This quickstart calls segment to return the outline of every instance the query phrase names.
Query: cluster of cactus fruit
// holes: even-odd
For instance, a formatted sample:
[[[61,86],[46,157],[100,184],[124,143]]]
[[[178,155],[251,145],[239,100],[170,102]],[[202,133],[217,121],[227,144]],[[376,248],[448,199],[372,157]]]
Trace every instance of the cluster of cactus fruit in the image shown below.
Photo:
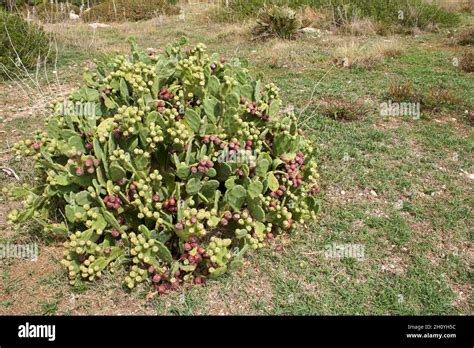
[[[35,221],[47,232],[66,238],[63,265],[67,268],[71,284],[101,277],[103,273],[125,268],[128,273],[124,279],[125,287],[132,288],[145,281],[162,294],[185,284],[204,284],[208,278],[215,278],[240,265],[246,251],[263,247],[280,231],[287,231],[315,217],[319,206],[314,194],[318,192],[318,174],[312,147],[296,124],[296,117],[290,113],[282,113],[278,87],[251,78],[246,68],[228,62],[218,54],[208,55],[202,43],[191,49],[184,38],[166,48],[162,54],[150,55],[137,48],[131,39],[132,54],[96,62],[97,70],[84,72],[85,86],[68,96],[68,102],[96,102],[95,112],[91,115],[61,115],[54,106],[58,101],[52,103],[53,112],[46,122],[45,130],[38,131],[31,140],[22,141],[15,145],[17,156],[33,156],[39,185],[12,189],[8,193],[14,197],[25,196],[24,209],[10,212],[9,221],[19,224],[26,220]],[[254,153],[253,161],[235,155],[241,151]]]

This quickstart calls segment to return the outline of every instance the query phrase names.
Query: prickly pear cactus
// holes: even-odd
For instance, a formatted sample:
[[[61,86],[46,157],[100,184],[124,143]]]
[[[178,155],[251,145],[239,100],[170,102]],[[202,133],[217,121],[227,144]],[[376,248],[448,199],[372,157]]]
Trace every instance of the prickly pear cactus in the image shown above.
[[[296,38],[299,34],[300,29],[308,26],[310,22],[301,18],[293,9],[283,6],[264,6],[259,10],[257,20],[252,32],[254,38],[264,39],[268,39],[277,37],[283,39],[291,40]]]
[[[138,49],[131,39],[132,55],[97,61],[97,70],[84,72],[84,86],[63,100],[52,104],[52,114],[48,119],[44,130],[37,131],[34,138],[15,144],[16,155],[33,157],[37,173],[37,186],[9,189],[10,196],[26,197],[22,211],[11,211],[9,222],[20,224],[27,220],[37,222],[47,233],[66,238],[63,264],[68,271],[71,284],[86,280],[90,281],[124,267],[129,274],[124,278],[125,287],[132,288],[147,281],[162,294],[183,284],[204,284],[206,279],[216,277],[239,265],[247,251],[264,247],[267,239],[279,232],[289,231],[316,215],[318,204],[313,195],[319,191],[317,166],[312,157],[313,149],[297,127],[295,115],[282,113],[278,87],[252,79],[245,68],[237,64],[230,64],[217,54],[208,55],[202,43],[192,49],[186,48],[186,40],[182,39],[158,55],[150,55]]]

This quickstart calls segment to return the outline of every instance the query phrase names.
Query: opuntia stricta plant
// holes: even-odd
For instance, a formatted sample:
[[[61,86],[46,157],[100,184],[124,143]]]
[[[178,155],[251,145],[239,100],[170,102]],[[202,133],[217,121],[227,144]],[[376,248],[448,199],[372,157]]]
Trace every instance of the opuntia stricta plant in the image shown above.
[[[314,195],[319,192],[318,172],[311,145],[297,125],[295,115],[281,112],[282,104],[277,86],[251,78],[245,66],[227,63],[219,54],[208,55],[204,44],[189,49],[185,38],[170,45],[159,55],[148,55],[131,40],[132,55],[99,60],[95,71],[84,71],[84,85],[68,97],[67,103],[95,103],[96,107],[93,113],[63,115],[53,106],[66,100],[53,101],[44,130],[37,131],[33,138],[14,145],[17,155],[33,157],[37,175],[37,186],[12,189],[10,195],[26,197],[23,210],[10,212],[9,221],[19,224],[27,220],[36,222],[47,233],[66,238],[63,264],[67,268],[71,285],[81,281],[90,281],[123,267],[128,273],[123,284],[130,289],[146,281],[162,294],[185,284],[204,284],[208,278],[215,278],[240,265],[246,252],[264,247],[269,237],[296,228],[317,215],[318,203]],[[253,156],[237,156],[241,150]]]

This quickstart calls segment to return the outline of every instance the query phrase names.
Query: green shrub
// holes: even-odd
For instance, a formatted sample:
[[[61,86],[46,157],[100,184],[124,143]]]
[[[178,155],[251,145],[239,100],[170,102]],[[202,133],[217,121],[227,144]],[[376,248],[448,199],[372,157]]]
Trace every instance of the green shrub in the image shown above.
[[[13,1],[9,0],[0,0],[0,9],[7,10],[5,11],[13,12],[17,10],[19,8],[24,6],[28,4],[28,1],[26,0],[17,0]]]
[[[31,69],[37,66],[38,63],[43,63],[51,59],[53,55],[49,55],[49,50],[50,38],[40,26],[25,21],[21,15],[8,13],[0,9],[0,43],[0,76],[5,77],[9,76],[14,77],[25,73],[24,69]]]
[[[274,0],[270,1],[260,0],[249,1],[241,0],[231,0],[228,7],[223,6],[219,6],[217,11],[217,19],[221,21],[230,22],[235,22],[243,20],[250,18],[256,18],[259,12],[265,5],[286,6],[293,8],[295,8],[295,4],[289,3],[288,1],[280,0]]]
[[[268,7],[263,7],[259,12],[255,27],[253,29],[252,34],[255,38],[266,39],[276,37],[283,39],[294,39],[299,34],[298,30],[303,26],[302,22],[295,11],[287,7],[273,6]]]
[[[170,3],[165,0],[136,0],[132,1],[124,0],[107,0],[102,3],[93,7],[88,11],[84,12],[82,18],[87,22],[92,22],[96,21],[103,22],[126,21],[137,21],[150,19],[160,14],[172,15],[179,13],[179,7]]]
[[[288,6],[295,9],[299,9],[308,6],[313,8],[331,12],[333,17],[333,23],[337,25],[341,25],[351,21],[354,18],[363,18],[367,17],[379,21],[405,27],[417,27],[424,29],[431,25],[450,26],[459,23],[459,15],[449,12],[435,5],[429,4],[422,0],[308,0],[255,0],[251,1],[243,0],[234,0],[230,3],[229,8],[224,7],[219,9],[218,18],[224,21],[237,21],[256,16],[260,8],[265,5],[271,5]]]
[[[10,190],[11,195],[28,197],[21,212],[13,210],[9,215],[9,222],[35,221],[43,226],[45,233],[68,236],[63,264],[67,267],[71,283],[98,278],[107,269],[125,268],[130,272],[124,283],[130,288],[148,280],[162,293],[188,282],[200,284],[208,277],[217,277],[233,267],[239,266],[246,251],[263,247],[266,240],[279,230],[288,231],[316,215],[318,204],[313,195],[319,191],[317,168],[312,147],[296,124],[296,116],[280,113],[281,103],[276,85],[252,79],[242,64],[230,64],[217,54],[208,55],[202,43],[191,49],[182,47],[187,41],[183,39],[158,56],[150,56],[138,50],[132,40],[132,56],[121,56],[99,63],[97,71],[84,73],[85,85],[68,97],[69,106],[77,106],[84,102],[97,103],[97,108],[77,109],[67,107],[56,111],[47,121],[46,129],[38,131],[32,140],[22,141],[14,146],[17,154],[32,156],[38,173],[38,187]],[[65,222],[55,223],[54,216],[64,216]]]

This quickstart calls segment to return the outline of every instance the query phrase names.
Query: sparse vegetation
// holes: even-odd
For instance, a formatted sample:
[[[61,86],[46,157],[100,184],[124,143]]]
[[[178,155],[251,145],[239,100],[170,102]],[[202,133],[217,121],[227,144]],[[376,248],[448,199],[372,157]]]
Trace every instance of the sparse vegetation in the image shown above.
[[[174,15],[179,13],[179,7],[166,0],[136,0],[132,1],[124,0],[105,0],[105,1],[93,7],[88,11],[83,13],[83,21],[90,22],[96,21],[103,22],[140,21],[150,19],[160,14]]]
[[[42,3],[35,7],[36,9],[36,17],[41,21],[47,23],[51,23],[64,22],[70,20],[70,13],[72,10],[75,14],[79,14],[79,7],[74,5],[70,3]]]
[[[448,107],[452,107],[456,105],[462,105],[462,100],[459,99],[459,97],[455,96],[452,91],[446,88],[438,87],[432,87],[423,97],[422,102],[425,108],[429,108],[427,109],[432,110],[445,106]]]

